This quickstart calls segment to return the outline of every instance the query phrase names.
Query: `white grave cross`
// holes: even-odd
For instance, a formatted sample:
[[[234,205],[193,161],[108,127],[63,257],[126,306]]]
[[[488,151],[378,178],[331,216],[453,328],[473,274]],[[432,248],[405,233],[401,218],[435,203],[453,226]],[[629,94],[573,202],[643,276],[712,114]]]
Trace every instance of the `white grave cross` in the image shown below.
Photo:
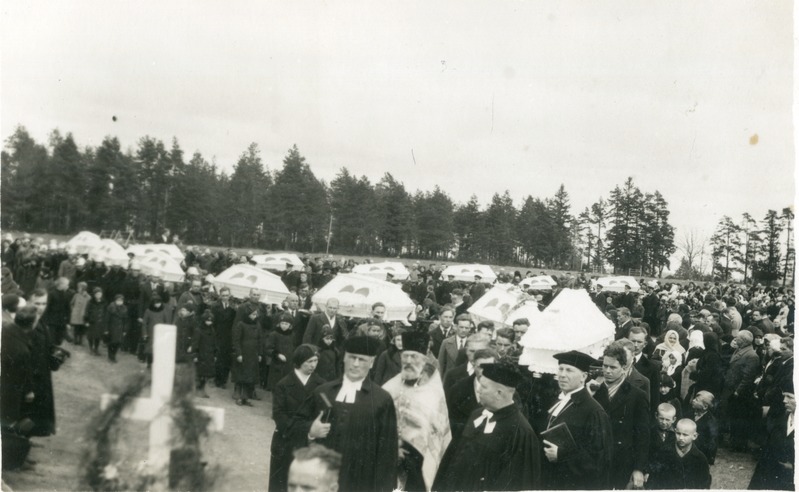
[[[174,383],[176,340],[177,329],[175,325],[158,324],[153,331],[153,348],[154,356],[152,368],[151,398],[135,398],[122,414],[122,416],[134,420],[149,421],[149,440],[148,469],[155,479],[153,490],[166,490],[168,486],[168,474],[171,449],[172,419],[169,406]],[[221,431],[224,426],[224,409],[202,406],[197,406],[197,408],[207,413],[211,419],[209,431]],[[107,408],[118,396],[110,394],[102,394],[101,409]]]

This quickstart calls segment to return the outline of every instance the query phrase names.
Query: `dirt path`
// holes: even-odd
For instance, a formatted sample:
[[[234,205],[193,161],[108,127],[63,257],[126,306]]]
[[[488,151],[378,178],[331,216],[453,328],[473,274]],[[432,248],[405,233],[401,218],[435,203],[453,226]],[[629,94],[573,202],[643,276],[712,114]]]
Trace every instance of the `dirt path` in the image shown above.
[[[86,348],[64,344],[72,352],[72,356],[62,368],[53,374],[57,419],[57,434],[46,438],[36,438],[29,457],[36,462],[31,470],[3,472],[3,481],[14,490],[80,490],[81,457],[86,445],[87,426],[99,411],[100,396],[123,384],[127,376],[145,370],[145,366],[129,354],[120,354],[119,363],[111,365],[105,356],[91,356]],[[253,402],[255,407],[238,407],[232,399],[232,385],[228,384],[229,389],[208,388],[211,399],[197,399],[197,404],[225,408],[225,428],[223,432],[212,434],[203,447],[203,452],[210,466],[219,465],[224,473],[224,478],[215,485],[216,490],[266,490],[268,482],[269,450],[274,427],[271,417],[271,394],[264,391],[257,392],[264,400]],[[141,423],[131,423],[132,430],[142,449],[146,446],[147,427]]]

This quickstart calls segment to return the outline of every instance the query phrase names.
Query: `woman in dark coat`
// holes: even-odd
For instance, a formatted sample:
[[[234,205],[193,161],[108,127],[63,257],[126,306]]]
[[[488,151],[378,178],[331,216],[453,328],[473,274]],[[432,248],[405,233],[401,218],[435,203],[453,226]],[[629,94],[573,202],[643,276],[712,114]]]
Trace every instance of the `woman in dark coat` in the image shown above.
[[[267,381],[267,390],[273,390],[276,384],[291,371],[291,365],[289,361],[294,351],[294,337],[292,328],[294,319],[290,314],[285,313],[280,316],[278,326],[267,335],[264,347],[264,353],[271,364]]]
[[[242,318],[234,327],[232,340],[233,356],[232,377],[235,384],[234,395],[237,405],[253,406],[249,399],[254,396],[255,386],[259,380],[259,363],[262,357],[262,340],[261,329],[257,320],[259,313],[257,306],[247,304],[242,307]]]
[[[216,337],[214,327],[214,317],[210,310],[206,310],[201,319],[201,322],[197,330],[193,339],[192,351],[194,354],[194,358],[197,382],[197,389],[201,398],[210,398],[205,389],[206,380],[215,377],[215,367]]]
[[[106,326],[105,333],[107,337],[108,351],[108,357],[111,362],[116,363],[116,355],[120,346],[126,335],[129,319],[127,309],[124,303],[124,296],[121,294],[117,294],[113,303],[109,304],[106,310]]]
[[[698,360],[696,364],[696,370],[691,376],[695,383],[686,398],[693,398],[692,393],[694,395],[700,391],[707,391],[716,396],[716,402],[721,395],[723,389],[724,379],[724,371],[720,351],[720,343],[718,337],[715,333],[703,333],[703,339],[705,348]]]
[[[103,292],[99,287],[92,290],[92,298],[87,305],[85,317],[86,335],[91,353],[95,355],[99,355],[99,347],[102,337],[105,332],[106,312],[106,304],[103,298]]]
[[[269,486],[268,491],[273,492],[283,492],[287,490],[288,467],[291,463],[293,450],[306,444],[306,436],[298,433],[294,427],[294,414],[304,400],[309,397],[317,386],[324,384],[325,380],[314,372],[318,361],[317,347],[309,344],[302,344],[293,353],[291,362],[294,369],[277,383],[273,391],[273,399],[272,416],[277,426],[271,442],[271,450]]]
[[[391,340],[387,349],[380,354],[376,360],[373,371],[372,380],[377,384],[381,386],[398,374],[400,373],[401,369],[402,333],[405,330],[392,330],[395,335]]]
[[[194,358],[191,355],[193,342],[193,338],[198,326],[198,320],[195,313],[196,307],[193,301],[189,301],[179,309],[174,321],[176,328],[176,348],[175,361],[182,364],[188,362]]]
[[[145,342],[145,355],[147,362],[147,367],[150,368],[153,361],[153,338],[155,326],[159,324],[171,324],[172,320],[171,312],[166,309],[161,298],[157,296],[153,298],[149,307],[145,312],[142,318],[142,336]]]
[[[334,330],[329,325],[325,324],[322,328],[318,357],[319,361],[316,368],[315,374],[319,376],[326,381],[332,381],[341,376],[342,368],[342,361],[341,354],[336,346]]]

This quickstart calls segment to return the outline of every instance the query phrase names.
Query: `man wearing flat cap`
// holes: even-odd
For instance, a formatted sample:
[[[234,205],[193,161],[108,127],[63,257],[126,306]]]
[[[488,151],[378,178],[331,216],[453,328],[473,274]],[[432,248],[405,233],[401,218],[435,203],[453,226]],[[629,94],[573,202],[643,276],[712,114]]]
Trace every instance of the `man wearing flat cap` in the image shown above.
[[[451,440],[451,436],[444,390],[440,376],[432,359],[428,357],[430,338],[428,332],[402,332],[401,372],[385,383],[383,387],[393,398],[397,415],[400,441],[400,464],[399,473],[401,489],[407,491],[422,491],[431,490],[438,466]]]
[[[368,375],[380,347],[378,340],[364,336],[356,336],[346,340],[344,347],[344,373],[342,377],[317,387],[312,394],[301,406],[297,413],[296,433],[342,454],[342,464],[339,476],[339,490],[354,491],[393,491],[397,484],[398,441],[397,417],[393,399],[387,391],[372,383]]]
[[[450,445],[440,465],[433,489],[466,491],[499,490],[507,491],[539,489],[541,485],[540,459],[540,443],[534,431],[513,401],[515,389],[522,379],[518,366],[505,361],[481,366],[483,371],[478,383],[478,397],[483,406],[473,412],[461,436]]]
[[[600,405],[594,400],[585,387],[591,365],[596,363],[595,358],[576,350],[554,355],[559,363],[556,378],[561,391],[558,401],[549,411],[547,430],[551,430],[561,423],[565,424],[577,446],[564,446],[564,443],[555,443],[544,438],[543,443],[546,460],[543,461],[543,484],[546,489],[576,490],[583,489],[606,489],[608,485],[612,440],[609,418]]]

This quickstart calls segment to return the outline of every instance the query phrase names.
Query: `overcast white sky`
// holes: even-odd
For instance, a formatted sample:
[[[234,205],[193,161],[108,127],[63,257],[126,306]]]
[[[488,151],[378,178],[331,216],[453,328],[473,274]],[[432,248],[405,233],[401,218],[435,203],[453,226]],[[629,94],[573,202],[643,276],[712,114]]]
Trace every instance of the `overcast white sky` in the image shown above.
[[[632,175],[643,191],[660,190],[668,201],[679,237],[689,228],[709,236],[721,216],[750,212],[759,220],[769,208],[781,209],[794,202],[794,149],[792,128],[793,10],[791,1],[502,1],[251,1],[90,1],[2,1],[2,71],[0,129],[5,140],[20,123],[42,142],[53,128],[72,132],[80,145],[98,145],[106,135],[117,135],[126,148],[146,134],[169,142],[175,135],[188,155],[197,150],[229,172],[250,142],[257,142],[269,169],[279,168],[288,148],[296,143],[318,177],[330,181],[342,166],[376,181],[388,170],[412,191],[439,185],[460,203],[475,193],[484,205],[494,192],[508,189],[518,205],[525,196],[549,197],[564,182],[576,214]]]

